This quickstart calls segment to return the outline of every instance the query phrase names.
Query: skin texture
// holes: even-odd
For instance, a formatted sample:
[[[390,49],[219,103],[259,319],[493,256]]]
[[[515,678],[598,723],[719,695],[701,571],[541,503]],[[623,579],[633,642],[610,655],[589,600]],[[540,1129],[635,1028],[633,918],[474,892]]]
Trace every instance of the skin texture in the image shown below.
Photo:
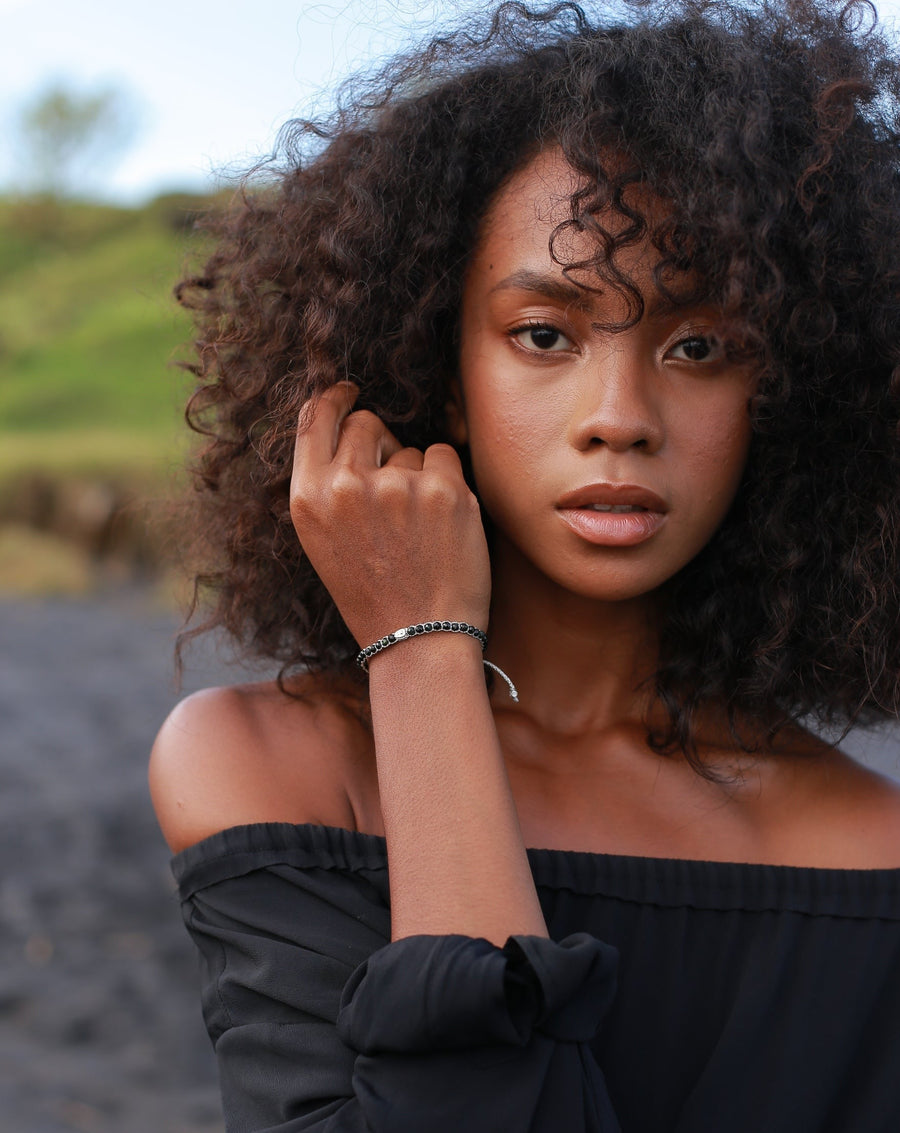
[[[625,318],[625,304],[616,294],[578,291],[549,258],[548,245],[555,226],[565,219],[575,179],[560,152],[550,150],[513,178],[490,213],[469,270],[462,309],[460,366],[462,412],[455,440],[468,443],[479,494],[498,530],[506,570],[521,556],[567,592],[604,602],[645,598],[697,554],[721,522],[734,496],[745,463],[750,437],[748,402],[753,386],[749,370],[728,362],[715,336],[715,310],[702,307],[659,311],[660,297],[651,280],[656,256],[642,245],[627,248],[618,263],[641,289],[650,312],[635,327],[613,334],[600,326]],[[635,547],[594,546],[566,524],[560,504],[570,492],[599,484],[628,485],[651,490],[663,501],[666,516],[658,533]],[[588,237],[583,248],[570,248],[575,257],[591,252]],[[597,282],[581,272],[586,286]]]
[[[476,483],[494,527],[490,556],[477,505],[452,446],[404,450],[374,414],[353,411],[355,388],[342,382],[303,414],[296,450],[291,512],[299,539],[360,645],[414,620],[450,617],[490,626],[489,657],[510,672],[520,689],[521,704],[512,705],[501,682],[488,694],[477,643],[459,635],[435,634],[395,646],[371,660],[368,703],[334,677],[296,678],[290,701],[270,684],[210,692],[180,705],[159,734],[150,779],[163,831],[176,851],[223,826],[256,821],[322,822],[387,836],[394,934],[460,932],[502,943],[511,933],[545,933],[523,846],[645,855],[857,868],[900,867],[900,791],[799,729],[784,730],[776,746],[751,755],[737,751],[715,706],[700,720],[698,749],[723,781],[703,780],[682,758],[660,756],[647,748],[645,719],[654,715],[643,680],[654,670],[659,587],[700,550],[728,509],[746,459],[752,374],[726,361],[715,341],[715,311],[707,307],[654,314],[651,252],[638,245],[622,261],[648,304],[640,323],[614,336],[598,325],[617,316],[616,297],[574,292],[546,246],[573,174],[553,151],[526,166],[497,194],[470,262],[464,298],[454,440],[469,447]],[[559,503],[588,485],[626,483],[659,496],[664,522],[633,546],[602,545],[573,529]]]

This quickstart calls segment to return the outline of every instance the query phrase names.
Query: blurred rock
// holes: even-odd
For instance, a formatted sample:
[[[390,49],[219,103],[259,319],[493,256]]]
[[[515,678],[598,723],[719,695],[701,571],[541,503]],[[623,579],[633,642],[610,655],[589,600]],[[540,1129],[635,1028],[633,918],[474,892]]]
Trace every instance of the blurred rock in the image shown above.
[[[0,561],[0,590],[28,593],[83,593],[87,586],[58,581],[45,567],[50,547],[55,546],[63,562],[80,561],[100,576],[145,580],[159,574],[165,567],[168,530],[163,518],[166,505],[143,498],[134,487],[102,478],[73,478],[42,473],[27,473],[0,486],[0,546],[6,547],[6,561]],[[30,548],[39,567],[36,578],[30,581],[17,564],[30,547],[24,533],[33,532]],[[38,581],[46,576],[47,580],[43,592]]]
[[[25,595],[83,595],[92,588],[94,577],[91,559],[83,549],[53,534],[28,527],[19,522],[0,526],[0,593],[4,592]]]

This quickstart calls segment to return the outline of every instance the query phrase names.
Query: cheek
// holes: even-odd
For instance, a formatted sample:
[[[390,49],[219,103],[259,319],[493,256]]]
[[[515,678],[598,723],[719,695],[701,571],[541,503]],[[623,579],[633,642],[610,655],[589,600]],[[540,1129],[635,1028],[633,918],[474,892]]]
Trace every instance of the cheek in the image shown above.
[[[698,498],[715,508],[716,514],[712,518],[716,523],[723,517],[735,495],[746,463],[751,437],[751,426],[746,401],[714,413],[698,415],[696,422],[700,427],[694,434],[686,464],[690,469],[690,477],[698,490]]]
[[[539,398],[520,398],[507,391],[498,391],[496,396],[485,392],[469,404],[469,445],[473,471],[481,500],[491,515],[497,506],[502,510],[509,501],[511,490],[531,481],[540,466],[544,466],[549,454],[558,449],[561,423],[556,421]]]
[[[484,415],[470,416],[469,449],[473,473],[481,502],[493,515],[495,502],[503,499],[508,493],[505,489],[511,479],[515,480],[525,472],[539,443],[529,422],[524,422],[511,412],[501,412],[488,417]]]

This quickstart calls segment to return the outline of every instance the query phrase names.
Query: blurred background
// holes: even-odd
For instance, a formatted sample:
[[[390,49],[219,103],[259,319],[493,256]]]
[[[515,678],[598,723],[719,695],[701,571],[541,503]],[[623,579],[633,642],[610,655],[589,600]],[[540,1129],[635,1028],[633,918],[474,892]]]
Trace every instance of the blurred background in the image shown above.
[[[233,190],[236,177],[270,152],[279,126],[294,115],[327,111],[335,83],[467,8],[468,4],[375,0],[313,5],[279,0],[157,0],[152,6],[85,1],[0,0],[0,855],[0,1133],[210,1133],[221,1130],[214,1067],[199,1015],[194,957],[180,921],[165,849],[152,817],[145,785],[146,759],[153,736],[176,697],[171,651],[185,587],[177,569],[177,537],[161,520],[180,485],[187,436],[180,418],[188,384],[175,363],[186,354],[190,326],[171,298],[172,285],[204,251],[195,218]],[[215,640],[190,653],[182,691],[246,677]],[[900,741],[891,733],[851,736],[845,745],[894,775],[900,773]],[[890,20],[900,15],[900,0],[878,5]]]

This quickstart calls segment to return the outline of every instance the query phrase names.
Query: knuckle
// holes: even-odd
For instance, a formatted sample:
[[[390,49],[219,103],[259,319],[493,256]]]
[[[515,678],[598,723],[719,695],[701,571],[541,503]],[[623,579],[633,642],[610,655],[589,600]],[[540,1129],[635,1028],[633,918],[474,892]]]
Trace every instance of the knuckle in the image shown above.
[[[391,502],[408,497],[410,490],[410,485],[407,470],[401,467],[387,466],[380,470],[377,480],[377,489],[379,497],[386,502]]]
[[[334,471],[326,482],[314,481],[303,481],[292,484],[290,499],[290,512],[296,527],[298,522],[308,526],[337,513],[351,504],[359,496],[361,489],[361,478],[350,469],[342,468]]]
[[[352,469],[348,467],[340,467],[335,470],[331,478],[329,494],[334,502],[339,505],[344,502],[354,499],[360,495],[363,487],[361,477]]]
[[[304,482],[293,482],[291,488],[289,502],[289,509],[291,518],[295,526],[299,525],[306,526],[315,515],[317,511],[316,503],[317,495],[311,484]]]
[[[443,509],[455,506],[457,499],[457,492],[454,485],[442,474],[433,473],[423,473],[421,487],[421,493],[424,500],[432,506]]]
[[[382,421],[372,412],[368,410],[358,410],[349,414],[344,423],[344,430],[349,432],[358,431],[378,435],[384,428]]]
[[[309,476],[300,474],[299,470],[295,470],[291,478],[289,494],[291,507],[304,507],[315,493],[315,484]]]

